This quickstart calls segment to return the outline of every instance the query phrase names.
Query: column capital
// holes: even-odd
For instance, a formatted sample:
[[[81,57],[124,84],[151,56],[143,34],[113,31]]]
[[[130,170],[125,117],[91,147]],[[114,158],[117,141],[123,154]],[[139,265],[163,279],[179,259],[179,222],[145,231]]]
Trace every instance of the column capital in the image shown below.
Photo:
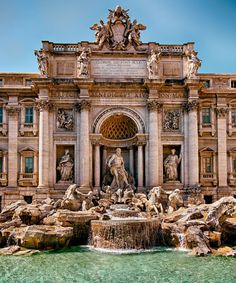
[[[8,114],[8,115],[12,115],[12,116],[16,115],[20,112],[21,108],[19,105],[8,105],[6,106],[6,110]]]
[[[218,118],[226,118],[227,115],[229,111],[228,107],[217,107],[215,110]]]
[[[76,111],[80,112],[82,110],[89,110],[91,107],[91,102],[88,100],[84,99],[82,100],[75,105],[76,109]]]
[[[52,110],[53,106],[52,102],[48,101],[50,100],[37,99],[35,104],[35,108],[39,111],[48,111]]]
[[[154,111],[158,110],[158,111],[162,108],[163,104],[158,102],[157,100],[148,100],[147,103],[147,107],[149,111]]]
[[[190,100],[182,105],[184,111],[189,112],[198,110],[199,106],[199,101],[196,99],[192,100]]]

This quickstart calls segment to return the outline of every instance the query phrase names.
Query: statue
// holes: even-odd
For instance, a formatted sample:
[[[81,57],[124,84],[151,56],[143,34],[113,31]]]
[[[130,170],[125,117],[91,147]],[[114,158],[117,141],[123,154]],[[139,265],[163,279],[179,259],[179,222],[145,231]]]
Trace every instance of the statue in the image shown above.
[[[102,48],[104,44],[107,40],[109,37],[109,32],[108,28],[101,19],[100,21],[100,25],[96,24],[95,24],[89,28],[92,30],[96,30],[97,32],[95,34],[96,38],[96,42],[98,45],[99,49],[103,49]]]
[[[147,67],[149,74],[149,79],[154,79],[158,77],[159,68],[160,58],[161,53],[160,51],[157,55],[153,49],[151,50],[151,54],[148,59],[147,63]]]
[[[89,73],[89,69],[88,67],[89,63],[89,59],[88,54],[89,56],[89,50],[85,48],[83,48],[81,53],[77,60],[78,76],[81,77],[87,77]]]
[[[171,153],[164,161],[164,166],[167,179],[167,181],[174,181],[178,180],[178,174],[177,169],[180,162],[182,158],[181,153],[179,157],[175,154],[176,150],[175,149],[171,149]]]
[[[38,65],[38,69],[39,69],[41,75],[45,77],[49,76],[48,75],[48,55],[46,55],[44,51],[41,51],[35,50],[34,54],[37,56]]]
[[[73,130],[73,116],[68,114],[69,113],[66,113],[64,109],[59,109],[57,115],[57,127],[59,128],[63,128],[67,130]]]
[[[181,195],[181,193],[179,189],[175,189],[169,196],[169,204],[168,213],[171,213],[177,210],[181,207],[183,206],[183,199]]]
[[[122,149],[118,148],[116,149],[116,153],[114,154],[108,159],[107,164],[113,177],[113,180],[111,186],[113,188],[117,188],[117,190],[122,189],[123,189],[129,186],[129,184],[127,178],[128,174],[125,169],[124,166],[124,161],[122,156],[121,155],[121,150]]]
[[[148,200],[146,203],[146,211],[148,212],[155,211],[158,216],[160,211],[160,213],[164,213],[163,202],[164,204],[164,195],[166,195],[165,191],[159,186],[157,187],[153,187],[150,191],[148,195]]]
[[[74,163],[72,157],[71,158],[68,148],[67,150],[66,148],[65,153],[61,158],[61,159],[57,168],[58,171],[59,169],[60,175],[60,181],[72,181],[73,179],[73,169]]]
[[[141,24],[137,24],[137,20],[134,20],[129,31],[130,31],[128,36],[128,40],[130,44],[134,43],[137,47],[138,46],[141,44],[140,37],[140,30],[145,30],[146,28],[147,27]]]
[[[188,63],[187,78],[190,79],[195,78],[199,67],[201,66],[201,61],[197,56],[197,51],[196,53],[193,49],[188,56],[187,59],[188,57]]]

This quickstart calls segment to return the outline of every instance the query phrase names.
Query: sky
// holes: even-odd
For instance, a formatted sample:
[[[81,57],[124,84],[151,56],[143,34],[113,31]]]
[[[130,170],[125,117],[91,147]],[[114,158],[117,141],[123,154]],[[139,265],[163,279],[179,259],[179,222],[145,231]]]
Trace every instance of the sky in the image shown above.
[[[182,44],[188,42],[195,42],[195,49],[198,53],[198,57],[202,60],[202,66],[199,70],[200,73],[236,73],[236,0],[123,0],[117,1],[109,0],[0,0],[0,72],[38,72],[36,59],[33,50],[41,48],[41,41],[46,40],[58,43],[76,43],[82,41],[95,41],[94,32],[88,28],[101,19],[106,20],[108,9],[114,9],[119,4],[125,9],[129,9],[130,20],[137,19],[138,23],[145,24],[147,28],[141,35],[141,41],[146,42],[157,42],[161,44]]]

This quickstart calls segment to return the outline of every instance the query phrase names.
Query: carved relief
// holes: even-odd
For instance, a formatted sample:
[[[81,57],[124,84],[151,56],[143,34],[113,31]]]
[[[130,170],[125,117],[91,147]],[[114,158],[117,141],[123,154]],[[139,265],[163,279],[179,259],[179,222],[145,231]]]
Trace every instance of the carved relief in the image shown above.
[[[215,109],[216,111],[217,117],[220,118],[226,118],[227,115],[229,111],[229,109],[225,107],[219,107]]]
[[[95,30],[96,42],[98,45],[99,49],[102,49],[105,44],[109,49],[114,50],[127,50],[128,47],[132,46],[136,48],[141,44],[140,37],[140,30],[145,30],[146,28],[144,25],[140,24],[135,20],[131,23],[128,13],[129,10],[123,10],[120,6],[116,6],[115,10],[109,10],[108,21],[106,25],[101,19],[99,24],[95,24],[89,28],[92,30]]]
[[[180,130],[180,110],[178,109],[174,109],[176,110],[164,110],[163,125],[163,130],[166,131],[176,131]]]
[[[162,106],[162,104],[155,100],[150,100],[152,101],[148,101],[147,104],[148,110],[151,111],[160,110],[160,109]]]
[[[66,111],[63,109],[58,109],[57,116],[57,128],[60,128],[68,130],[73,130],[73,124],[74,124],[73,120],[73,116],[72,111]]]
[[[77,71],[78,77],[83,77],[87,78],[89,75],[89,49],[83,48],[81,53],[80,55],[77,59]]]
[[[188,112],[197,110],[199,107],[199,101],[197,100],[191,100],[193,101],[189,101],[183,104],[183,107],[184,111]]]
[[[57,64],[57,75],[73,75],[74,73],[75,67],[75,63],[72,61],[58,61]]]
[[[90,101],[83,99],[85,100],[82,100],[78,103],[75,105],[77,111],[80,112],[80,111],[85,109],[89,110],[91,106],[91,105]]]
[[[39,111],[48,111],[52,110],[53,106],[52,102],[51,102],[48,100],[42,100],[38,99],[35,104],[35,108]]]
[[[161,52],[157,53],[156,53],[152,48],[150,56],[148,58],[147,63],[147,67],[149,75],[149,79],[157,79],[159,75],[159,67]]]

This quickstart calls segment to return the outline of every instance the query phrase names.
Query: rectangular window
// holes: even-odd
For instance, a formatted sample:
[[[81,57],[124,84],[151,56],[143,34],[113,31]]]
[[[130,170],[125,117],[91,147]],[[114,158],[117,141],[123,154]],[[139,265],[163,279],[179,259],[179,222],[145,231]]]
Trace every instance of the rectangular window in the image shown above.
[[[34,158],[32,157],[25,157],[25,173],[33,173],[33,164]]]
[[[3,122],[3,107],[0,107],[0,124],[4,123]]]
[[[231,118],[232,124],[236,125],[236,108],[232,108],[231,111]]]
[[[24,196],[24,200],[29,204],[33,203],[32,202],[32,196]]]
[[[0,173],[4,172],[3,171],[3,158],[4,157],[0,156]]]
[[[203,108],[202,111],[202,123],[206,125],[212,124],[211,123],[211,113],[210,108]]]
[[[204,173],[212,173],[213,171],[212,161],[212,157],[205,157],[204,160]]]
[[[4,86],[3,85],[3,79],[0,79],[0,87]]]
[[[28,107],[26,108],[25,109],[25,124],[33,124],[33,107]]]
[[[204,88],[210,88],[210,80],[206,80],[203,82]]]
[[[236,88],[236,80],[232,80],[231,83],[231,88]]]

